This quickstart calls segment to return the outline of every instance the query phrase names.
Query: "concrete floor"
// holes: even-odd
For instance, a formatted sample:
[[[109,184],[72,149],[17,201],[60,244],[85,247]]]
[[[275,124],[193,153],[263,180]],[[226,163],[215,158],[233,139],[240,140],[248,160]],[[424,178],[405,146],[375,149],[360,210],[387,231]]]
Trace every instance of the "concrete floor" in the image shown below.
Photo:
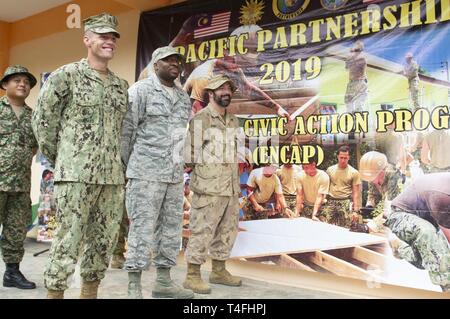
[[[196,295],[196,299],[325,299],[350,298],[346,295],[334,294],[324,292],[272,284],[266,282],[247,279],[243,278],[243,287],[228,287],[220,285],[211,285],[213,292],[209,295]],[[21,266],[21,270],[27,278],[37,284],[37,289],[31,290],[21,290],[14,288],[5,288],[0,284],[0,299],[42,299],[46,297],[46,290],[43,283],[43,271],[45,263],[48,257],[48,252],[42,254],[36,257],[32,257],[34,253],[38,252],[50,247],[50,244],[40,243],[28,238],[25,243],[25,256]],[[122,270],[108,269],[105,279],[102,282],[99,291],[99,298],[104,299],[124,299],[127,295],[127,284],[128,280],[126,272]],[[154,267],[151,270],[143,274],[143,292],[144,298],[151,298],[151,289],[155,274]],[[186,265],[180,262],[179,266],[172,268],[172,277],[177,283],[181,284],[185,278],[186,270]],[[79,287],[80,281],[77,275],[72,280],[72,287],[65,292],[65,298],[77,299],[79,295]],[[5,267],[4,263],[0,263],[0,274],[3,274]],[[203,271],[202,277],[206,279],[209,274],[207,271]]]

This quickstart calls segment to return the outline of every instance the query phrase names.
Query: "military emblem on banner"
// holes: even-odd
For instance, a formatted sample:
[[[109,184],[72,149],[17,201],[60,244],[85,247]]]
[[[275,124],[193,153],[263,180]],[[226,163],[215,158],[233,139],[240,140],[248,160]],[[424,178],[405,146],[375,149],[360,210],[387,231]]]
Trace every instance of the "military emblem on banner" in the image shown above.
[[[231,15],[231,11],[223,12],[214,14],[210,14],[203,16],[198,19],[196,27],[194,30],[194,39],[206,37],[217,34],[228,32],[229,28],[229,24]]]
[[[256,24],[261,20],[264,13],[264,10],[265,6],[263,1],[253,0],[247,0],[244,5],[241,6],[240,11],[241,15],[239,19],[241,24],[244,25],[252,25]]]
[[[332,11],[338,10],[344,7],[348,1],[349,0],[321,0],[322,7],[327,10],[331,10]]]
[[[308,6],[311,0],[272,0],[272,6],[274,14],[280,19],[285,20],[290,20],[294,19],[304,12]]]

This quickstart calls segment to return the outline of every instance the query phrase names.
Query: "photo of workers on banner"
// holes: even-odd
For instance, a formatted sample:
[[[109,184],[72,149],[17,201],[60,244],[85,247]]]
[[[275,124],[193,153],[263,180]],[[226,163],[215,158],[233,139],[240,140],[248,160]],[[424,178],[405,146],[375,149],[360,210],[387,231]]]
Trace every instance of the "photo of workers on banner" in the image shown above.
[[[55,217],[56,209],[54,193],[54,175],[53,170],[50,166],[48,162],[42,154],[40,154],[39,157],[43,171],[41,176],[40,187],[40,191],[38,213],[38,227],[37,242],[51,242],[53,238],[54,232],[56,228],[56,224]]]

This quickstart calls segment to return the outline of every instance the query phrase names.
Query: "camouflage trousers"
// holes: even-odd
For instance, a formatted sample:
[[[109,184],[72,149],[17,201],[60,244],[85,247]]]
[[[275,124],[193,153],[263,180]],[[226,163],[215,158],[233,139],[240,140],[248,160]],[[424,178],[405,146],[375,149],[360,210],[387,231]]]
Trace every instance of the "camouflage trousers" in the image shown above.
[[[113,254],[114,255],[123,255],[126,251],[126,239],[128,235],[129,228],[127,214],[126,210],[124,210],[121,223],[120,224],[119,232],[118,237],[117,243],[114,249]]]
[[[410,100],[412,104],[413,108],[413,110],[417,110],[415,109],[420,108],[419,101],[419,79],[416,77],[408,80],[409,84]]]
[[[199,264],[205,263],[208,255],[213,259],[218,260],[228,260],[238,232],[239,216],[239,200],[237,196],[220,196],[198,195],[194,193],[190,218],[190,227],[191,233],[186,252],[186,259],[188,263]]]
[[[0,247],[2,254],[4,263],[19,263],[22,261],[24,254],[24,248],[23,243],[26,237],[27,227],[31,222],[32,215],[30,195],[28,193],[20,192],[0,192],[0,225],[2,225],[2,232],[0,242]]]
[[[288,215],[282,212],[275,211],[274,206],[275,208],[275,203],[271,202],[269,202],[262,204],[260,203],[261,206],[265,207],[265,210],[261,212],[257,212],[254,208],[252,203],[248,200],[247,202],[242,209],[244,213],[244,218],[242,219],[246,221],[253,220],[269,219],[278,218],[285,218],[289,217]]]
[[[253,220],[268,219],[268,212],[266,211],[262,212],[258,212],[254,209],[253,204],[248,199],[246,203],[242,209],[244,213],[244,217],[243,220],[246,221]]]
[[[350,199],[338,200],[329,198],[326,204],[322,210],[322,214],[326,219],[327,223],[347,228],[351,227],[352,217],[352,213],[350,209],[351,201]]]
[[[57,209],[56,214],[56,234],[53,240],[48,261],[44,273],[44,282],[47,289],[56,290],[64,290],[68,289],[67,278],[74,273],[77,262],[81,255],[81,276],[84,280],[89,282],[103,279],[109,264],[113,249],[116,244],[120,222],[123,214],[124,190],[123,185],[93,185],[82,183],[65,182],[55,184],[55,193]]]
[[[285,200],[288,208],[293,212],[295,212],[296,208],[296,195],[284,195]]]
[[[146,270],[150,267],[150,257],[152,257],[153,264],[157,267],[161,267],[165,268],[175,266],[180,249],[182,232],[183,210],[183,183],[168,183],[131,179],[128,183],[126,191],[126,205],[130,226],[128,237],[128,247],[127,258],[124,267],[127,271]]]
[[[348,83],[345,96],[345,103],[347,107],[347,112],[353,113],[354,112],[360,112],[366,110],[366,105],[368,97],[368,89],[367,80],[353,80]]]
[[[444,235],[439,231],[429,222],[415,215],[399,211],[394,211],[389,216],[385,225],[390,228],[395,235],[404,242],[399,247],[397,253],[400,258],[404,259],[420,269],[427,269],[431,280],[434,284],[450,287],[450,250],[448,242]]]
[[[299,217],[302,217],[312,219],[313,212],[314,206],[304,205]],[[324,214],[323,209],[318,211],[317,217],[323,222],[326,222],[327,220],[327,216]]]

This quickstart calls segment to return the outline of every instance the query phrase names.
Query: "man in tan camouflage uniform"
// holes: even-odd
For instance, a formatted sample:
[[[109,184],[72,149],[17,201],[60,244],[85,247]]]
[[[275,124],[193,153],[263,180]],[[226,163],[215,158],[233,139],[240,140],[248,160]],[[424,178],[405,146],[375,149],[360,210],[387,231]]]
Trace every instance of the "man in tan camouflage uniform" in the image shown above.
[[[446,130],[434,130],[426,134],[424,138],[422,143],[421,156],[421,160],[423,164],[427,165],[428,171],[436,173],[437,172],[450,172],[450,157],[448,151],[450,148],[450,130],[448,129]]]
[[[268,165],[254,170],[250,174],[247,182],[248,202],[243,206],[244,216],[244,220],[250,220],[265,219],[275,217],[291,217],[291,211],[287,209],[287,205],[283,193],[281,182],[276,174],[276,167],[272,165]]]
[[[302,170],[300,166],[293,164],[285,164],[280,167],[282,168],[277,169],[276,174],[279,179],[282,186],[283,194],[287,207],[291,212],[295,212],[296,206],[296,194],[297,196],[296,187],[296,179],[300,174]],[[287,158],[290,159],[292,155],[289,151],[285,154]]]
[[[183,58],[173,47],[162,47],[154,51],[152,56],[155,72],[149,77],[134,84],[129,90],[130,108],[124,121],[122,137],[122,159],[127,165],[126,177],[129,179],[126,192],[126,205],[130,223],[127,258],[124,268],[128,271],[129,279],[128,294],[129,298],[142,298],[141,283],[141,272],[149,268],[150,264],[149,258],[151,254],[157,271],[157,277],[152,290],[152,297],[157,298],[193,298],[194,294],[173,282],[170,276],[170,268],[176,265],[181,242],[183,207],[183,172],[184,165],[183,152],[190,109],[190,101],[187,93],[174,84],[181,71]]]
[[[237,159],[237,134],[239,126],[238,118],[226,111],[231,101],[231,97],[236,88],[234,84],[226,75],[218,75],[211,78],[206,88],[209,96],[209,103],[207,107],[196,114],[190,123],[190,142],[191,158],[188,164],[193,166],[193,172],[190,186],[194,193],[190,221],[191,234],[186,252],[186,258],[188,265],[187,275],[183,286],[197,293],[207,294],[211,292],[210,286],[201,279],[200,266],[205,263],[208,253],[212,259],[212,270],[208,282],[230,286],[241,286],[241,280],[231,275],[225,268],[225,263],[229,256],[238,232],[239,208],[239,194],[240,190]],[[200,122],[201,130],[197,129]]]
[[[329,194],[326,205],[324,209],[328,218],[326,222],[343,227],[350,227],[353,218],[359,218],[358,211],[359,213],[360,205],[361,181],[359,172],[348,163],[350,158],[350,148],[347,146],[343,146],[338,149],[337,153],[338,163],[330,167],[326,171],[330,178],[330,187]]]
[[[419,74],[418,76],[419,67],[417,63],[413,58],[412,52],[405,55],[405,60],[406,62],[403,69],[403,74],[407,77],[409,86],[410,97],[411,103],[412,101],[413,111],[420,107],[419,102]]]
[[[317,169],[316,164],[318,161],[317,156],[310,159],[309,163],[302,165],[303,170],[296,180],[297,195],[296,202],[296,215],[302,217],[310,218],[316,221],[324,221],[328,220],[328,216],[324,216],[322,210],[322,206],[326,201],[326,195],[328,194],[330,182],[329,177],[324,170]]]
[[[43,155],[55,166],[55,193],[57,208],[56,216],[58,225],[43,279],[48,290],[48,298],[62,298],[67,287],[67,279],[73,272],[80,255],[82,284],[80,299],[97,298],[98,286],[105,275],[117,237],[123,212],[124,194],[124,169],[120,157],[122,124],[128,105],[127,94],[128,84],[108,69],[108,62],[113,58],[119,36],[117,29],[117,18],[108,14],[101,14],[84,20],[85,33],[83,41],[88,51],[87,59],[66,65],[53,72],[45,84],[40,94],[37,107],[33,115],[33,128]]]
[[[365,111],[368,97],[368,88],[366,71],[367,65],[366,59],[363,52],[364,48],[364,44],[358,40],[350,51],[350,55],[346,62],[345,67],[349,72],[349,81],[345,96],[345,101],[347,108],[347,112],[358,112]]]
[[[6,91],[6,96],[0,98],[0,224],[3,228],[0,241],[0,246],[6,267],[3,279],[3,287],[16,287],[20,289],[33,289],[37,286],[25,278],[19,269],[19,265],[24,255],[23,243],[26,236],[26,229],[31,221],[31,202],[30,198],[31,180],[31,167],[32,159],[37,149],[37,143],[32,131],[31,124],[32,109],[25,104],[26,99],[37,81],[33,75],[24,67],[18,65],[9,67],[0,81],[0,88]]]

